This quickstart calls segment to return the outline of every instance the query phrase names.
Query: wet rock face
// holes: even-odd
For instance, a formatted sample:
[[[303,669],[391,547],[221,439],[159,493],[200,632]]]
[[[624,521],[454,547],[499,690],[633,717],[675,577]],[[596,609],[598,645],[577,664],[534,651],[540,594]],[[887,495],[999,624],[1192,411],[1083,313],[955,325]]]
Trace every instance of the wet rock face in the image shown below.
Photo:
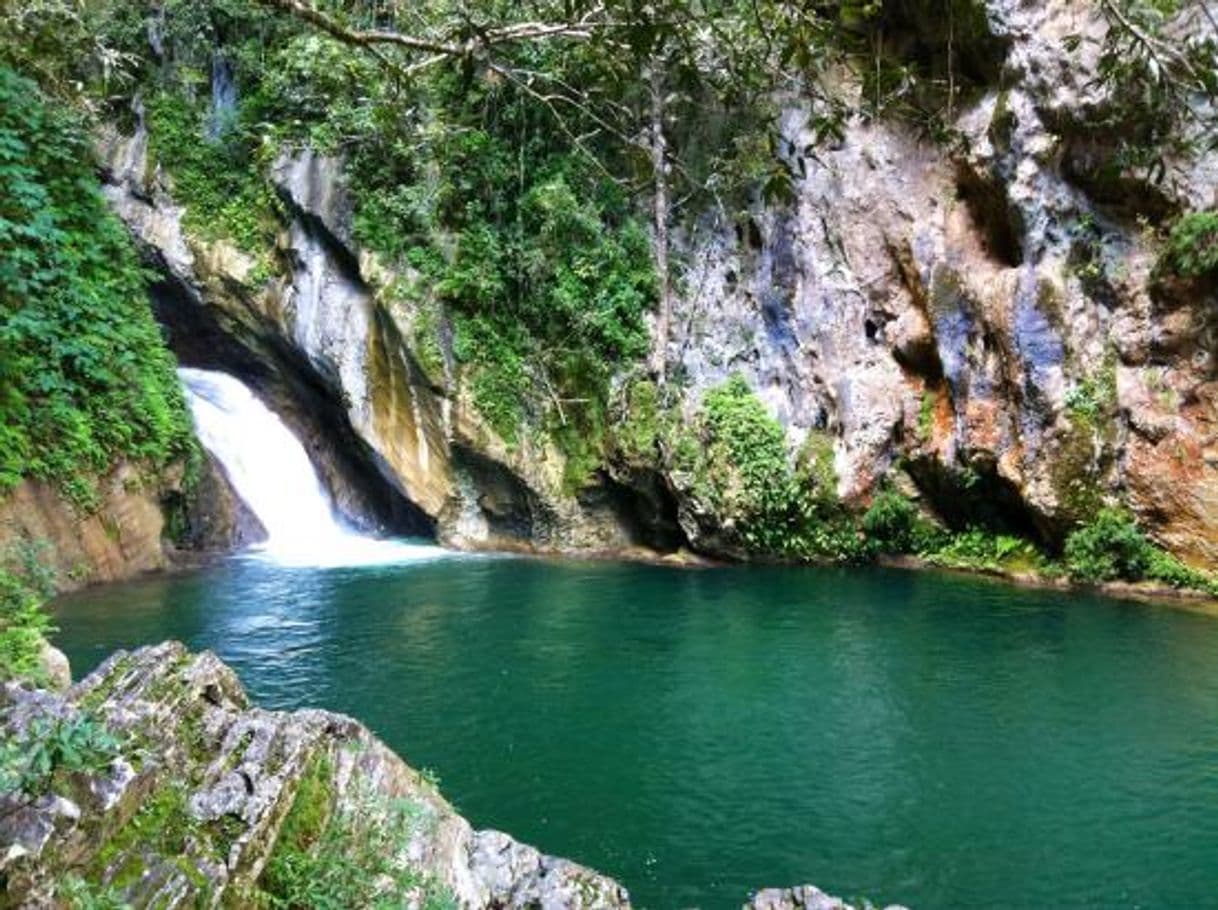
[[[426,781],[353,719],[321,711],[271,712],[251,707],[235,675],[211,653],[192,655],[175,642],[116,654],[64,695],[8,684],[0,698],[0,730],[19,741],[41,725],[72,722],[84,716],[120,739],[119,751],[99,769],[50,775],[34,792],[0,795],[0,879],[7,889],[0,901],[12,906],[53,906],[78,879],[135,907],[251,906],[263,891],[284,887],[278,870],[305,863],[337,829],[345,864],[375,863],[378,876],[369,886],[412,907],[437,894],[463,907],[628,908],[628,893],[616,882],[569,861],[546,856],[498,831],[474,831]],[[383,831],[375,842],[376,856],[362,852],[367,831]],[[376,827],[396,812],[410,823],[389,829]],[[393,881],[409,881],[402,892],[393,891]]]
[[[208,242],[185,233],[170,184],[147,165],[147,137],[141,125],[131,137],[107,132],[99,142],[110,201],[164,277],[154,290],[154,306],[183,364],[227,370],[247,381],[303,440],[340,512],[357,526],[435,536],[458,547],[616,551],[673,540],[670,529],[653,527],[649,513],[640,517],[624,505],[634,493],[600,480],[573,494],[564,485],[565,460],[551,442],[531,438],[509,447],[484,422],[471,401],[449,351],[421,366],[418,309],[398,301],[394,289],[414,277],[393,271],[357,245],[352,230],[353,205],[345,188],[342,161],[304,148],[284,154],[272,165],[270,177],[285,204],[286,220],[275,255],[279,276],[259,284],[252,258],[223,242]],[[446,348],[442,340],[428,336],[431,347]],[[446,332],[442,325],[429,327],[432,335]]]
[[[436,506],[421,487],[408,489],[410,479],[418,476],[417,461],[402,457],[402,441],[418,435],[378,424],[369,396],[370,373],[364,353],[377,342],[379,328],[368,291],[341,248],[328,241],[321,218],[303,217],[292,222],[281,249],[265,251],[284,263],[282,277],[267,282],[257,274],[255,259],[225,242],[208,242],[188,234],[182,227],[183,208],[174,203],[170,188],[148,161],[148,138],[137,106],[137,130],[130,136],[104,130],[98,141],[107,198],[162,278],[152,287],[153,308],[182,364],[228,371],[248,382],[304,441],[341,514],[356,527],[415,534],[431,534],[434,521],[420,501]],[[391,372],[399,378],[407,366],[399,344],[384,346],[395,352]],[[324,166],[303,171],[327,178]],[[318,204],[332,191],[319,189]],[[416,413],[406,408],[407,420]]]
[[[266,531],[257,517],[237,495],[221,465],[211,455],[206,455],[196,487],[185,503],[185,525],[181,539],[176,543],[194,550],[225,550],[246,546],[266,540]]]

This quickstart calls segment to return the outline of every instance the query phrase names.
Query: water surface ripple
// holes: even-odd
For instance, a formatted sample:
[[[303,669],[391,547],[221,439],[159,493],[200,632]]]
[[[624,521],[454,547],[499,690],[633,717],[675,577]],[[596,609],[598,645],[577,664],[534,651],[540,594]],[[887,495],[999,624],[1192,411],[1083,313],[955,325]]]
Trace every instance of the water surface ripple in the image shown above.
[[[344,569],[296,569],[239,559],[194,574],[94,589],[57,603],[58,641],[81,674],[113,649],[174,638],[215,650],[237,670],[253,697],[266,707],[321,706],[358,716],[414,765],[437,771],[445,793],[477,826],[495,827],[618,876],[644,908],[737,908],[752,887],[812,882],[831,892],[925,908],[1118,907],[1213,906],[1218,896],[1218,619],[1182,611],[1012,588],[974,579],[876,570],[741,568],[689,571],[643,566],[484,558]]]

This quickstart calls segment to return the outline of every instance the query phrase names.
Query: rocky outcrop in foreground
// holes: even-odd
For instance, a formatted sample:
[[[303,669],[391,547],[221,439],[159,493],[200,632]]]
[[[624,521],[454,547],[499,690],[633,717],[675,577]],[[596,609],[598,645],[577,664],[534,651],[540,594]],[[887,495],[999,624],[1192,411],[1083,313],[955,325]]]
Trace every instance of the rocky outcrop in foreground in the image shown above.
[[[279,712],[252,708],[235,674],[212,653],[191,654],[177,642],[117,653],[67,692],[40,691],[12,681],[0,692],[0,907],[205,907],[288,906],[449,908],[630,908],[628,892],[614,880],[565,859],[551,857],[496,830],[476,831],[444,800],[428,777],[412,769],[360,724],[348,717],[318,710]],[[851,906],[810,886],[759,891],[744,910],[853,910]]]
[[[4,749],[4,789],[19,788],[0,797],[0,905],[28,907],[129,904],[135,907],[261,906],[269,895],[291,905],[444,907],[629,907],[628,893],[616,882],[567,860],[550,857],[497,831],[476,831],[443,799],[426,777],[413,770],[356,721],[323,711],[272,712],[251,707],[234,673],[210,652],[194,655],[175,642],[112,655],[99,669],[64,694],[7,685],[0,710]]]

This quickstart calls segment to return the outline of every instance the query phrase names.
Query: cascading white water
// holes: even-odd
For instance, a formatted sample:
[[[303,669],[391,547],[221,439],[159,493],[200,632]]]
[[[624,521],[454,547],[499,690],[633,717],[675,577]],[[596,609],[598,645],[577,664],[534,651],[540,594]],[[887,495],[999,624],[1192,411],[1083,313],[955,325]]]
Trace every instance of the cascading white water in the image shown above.
[[[222,465],[236,493],[261,521],[269,538],[254,550],[284,564],[308,566],[364,565],[428,559],[446,555],[447,551],[434,546],[365,537],[344,528],[333,515],[328,496],[300,441],[242,382],[225,373],[183,367],[177,371],[185,388],[199,440]]]

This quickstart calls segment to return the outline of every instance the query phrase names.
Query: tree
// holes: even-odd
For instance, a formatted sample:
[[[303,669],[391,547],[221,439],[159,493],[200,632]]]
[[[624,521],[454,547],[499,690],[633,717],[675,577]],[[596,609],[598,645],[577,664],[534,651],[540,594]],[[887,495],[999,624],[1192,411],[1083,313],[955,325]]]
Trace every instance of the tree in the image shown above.
[[[478,13],[468,8],[439,6],[407,16],[397,5],[323,8],[306,0],[258,0],[264,5],[292,16],[344,43],[371,54],[398,79],[411,80],[434,68],[448,66],[470,78],[483,74],[510,84],[549,113],[559,130],[593,165],[625,186],[649,189],[657,296],[649,370],[663,383],[673,295],[669,233],[675,210],[685,202],[721,195],[751,146],[742,137],[775,129],[772,96],[779,90],[820,85],[818,75],[835,59],[830,40],[834,21],[812,8],[782,0],[722,0],[703,4],[694,0],[665,0],[644,4],[628,0],[584,0],[488,6]],[[579,84],[566,80],[563,66],[537,66],[536,46],[550,46],[554,55],[582,58]],[[771,154],[760,183],[773,192],[789,178]],[[687,137],[700,128],[714,141],[673,143],[672,123],[683,123]],[[827,107],[839,123],[845,111],[829,91],[812,92],[834,102]],[[758,178],[755,155],[747,162],[748,182]],[[645,184],[628,163],[645,163]]]

